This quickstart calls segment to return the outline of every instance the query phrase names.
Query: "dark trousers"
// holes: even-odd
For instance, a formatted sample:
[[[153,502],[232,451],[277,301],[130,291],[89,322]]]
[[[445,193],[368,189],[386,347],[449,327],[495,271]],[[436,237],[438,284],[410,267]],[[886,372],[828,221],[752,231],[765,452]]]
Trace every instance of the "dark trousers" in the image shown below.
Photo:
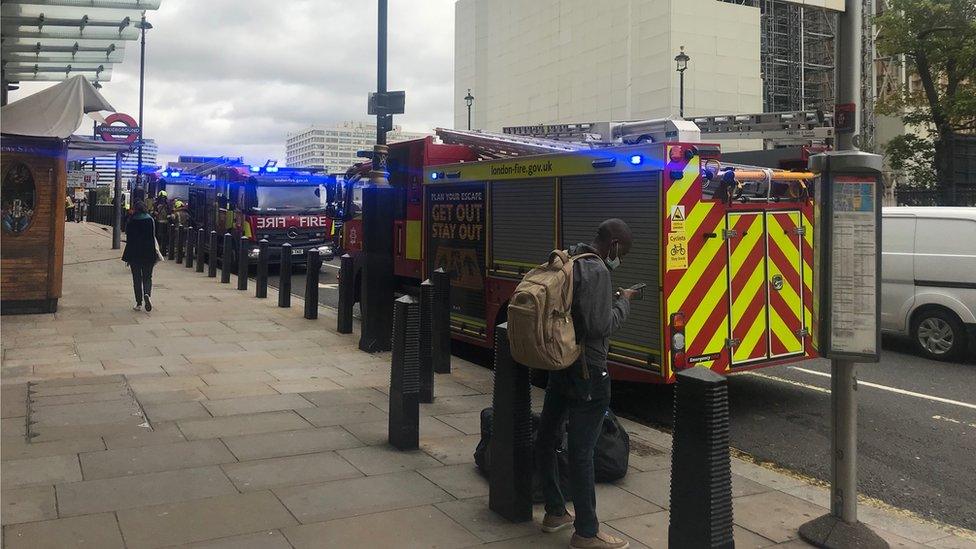
[[[167,248],[168,244],[168,233],[169,223],[157,223],[155,233],[159,248],[161,254],[167,254],[168,250]]]
[[[152,275],[154,264],[136,264],[129,264],[132,272],[133,286],[136,303],[142,305],[144,295],[151,295],[152,283]]]
[[[560,443],[560,427],[567,418],[568,452],[572,498],[576,513],[574,526],[577,534],[584,537],[593,537],[599,532],[599,522],[597,516],[594,483],[594,450],[610,400],[609,391],[609,379],[596,382],[608,384],[606,390],[594,391],[599,395],[587,401],[572,397],[551,387],[546,391],[544,405],[540,420],[535,451],[536,462],[545,499],[546,513],[560,515],[565,512],[565,501],[559,485],[559,473],[555,450]]]

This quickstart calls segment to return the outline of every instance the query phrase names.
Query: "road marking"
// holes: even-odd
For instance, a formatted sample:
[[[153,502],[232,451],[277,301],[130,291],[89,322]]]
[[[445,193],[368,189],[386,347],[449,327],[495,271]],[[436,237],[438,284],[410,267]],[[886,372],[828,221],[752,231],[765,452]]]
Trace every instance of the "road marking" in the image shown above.
[[[338,270],[342,267],[334,265],[327,263],[323,263],[322,266]]]
[[[858,380],[858,384],[861,385],[913,397],[967,408],[976,410],[976,404],[967,403],[936,396],[919,393],[879,384]],[[830,378],[832,374],[807,369],[799,367],[791,366],[790,368],[794,370],[813,375]]]
[[[338,284],[326,284],[320,283],[318,288],[331,289],[336,289],[338,288]]]
[[[934,415],[931,419],[939,420],[955,424],[967,426],[971,428],[976,428],[976,423],[970,423],[951,418],[939,415]]]
[[[737,374],[756,377],[779,382],[804,388],[823,393],[830,394],[830,390],[813,385],[801,382],[760,373],[752,371],[748,371]]]

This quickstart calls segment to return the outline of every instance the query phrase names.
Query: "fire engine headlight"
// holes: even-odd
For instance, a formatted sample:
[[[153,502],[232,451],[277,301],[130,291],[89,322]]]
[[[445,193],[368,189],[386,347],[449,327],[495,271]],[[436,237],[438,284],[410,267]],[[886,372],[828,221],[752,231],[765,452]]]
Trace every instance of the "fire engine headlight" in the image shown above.
[[[680,351],[684,350],[685,344],[685,335],[681,333],[677,333],[672,336],[672,349],[675,351]]]
[[[334,252],[332,246],[324,245],[326,246],[321,246],[317,248],[317,249],[321,256],[333,256]]]
[[[254,259],[258,257],[259,253],[259,249],[258,248],[254,248],[248,251],[248,257],[252,259]]]

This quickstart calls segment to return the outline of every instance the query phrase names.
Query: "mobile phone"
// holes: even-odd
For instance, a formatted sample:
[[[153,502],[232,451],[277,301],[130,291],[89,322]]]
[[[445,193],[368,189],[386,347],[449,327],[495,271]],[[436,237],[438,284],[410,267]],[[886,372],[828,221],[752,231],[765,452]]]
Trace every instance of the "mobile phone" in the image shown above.
[[[644,296],[644,288],[648,285],[642,282],[634,285],[627,289],[636,291],[637,295],[632,299],[642,300]]]

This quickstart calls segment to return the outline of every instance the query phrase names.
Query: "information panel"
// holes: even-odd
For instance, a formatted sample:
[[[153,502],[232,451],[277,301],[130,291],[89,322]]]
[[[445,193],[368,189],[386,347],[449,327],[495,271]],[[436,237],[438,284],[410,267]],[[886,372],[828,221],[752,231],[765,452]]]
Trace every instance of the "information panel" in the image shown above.
[[[428,236],[427,260],[429,273],[438,268],[443,268],[451,275],[451,302],[454,315],[463,319],[473,327],[481,328],[485,327],[484,287],[486,231],[487,214],[485,196],[485,187],[483,183],[465,183],[453,185],[432,185],[427,187],[426,214],[426,224]]]
[[[876,214],[877,180],[871,176],[839,176],[834,176],[831,197],[831,263],[829,267],[831,275],[830,294],[830,346],[832,352],[862,355],[872,355],[877,353],[877,256],[879,252],[877,238],[878,231]]]

